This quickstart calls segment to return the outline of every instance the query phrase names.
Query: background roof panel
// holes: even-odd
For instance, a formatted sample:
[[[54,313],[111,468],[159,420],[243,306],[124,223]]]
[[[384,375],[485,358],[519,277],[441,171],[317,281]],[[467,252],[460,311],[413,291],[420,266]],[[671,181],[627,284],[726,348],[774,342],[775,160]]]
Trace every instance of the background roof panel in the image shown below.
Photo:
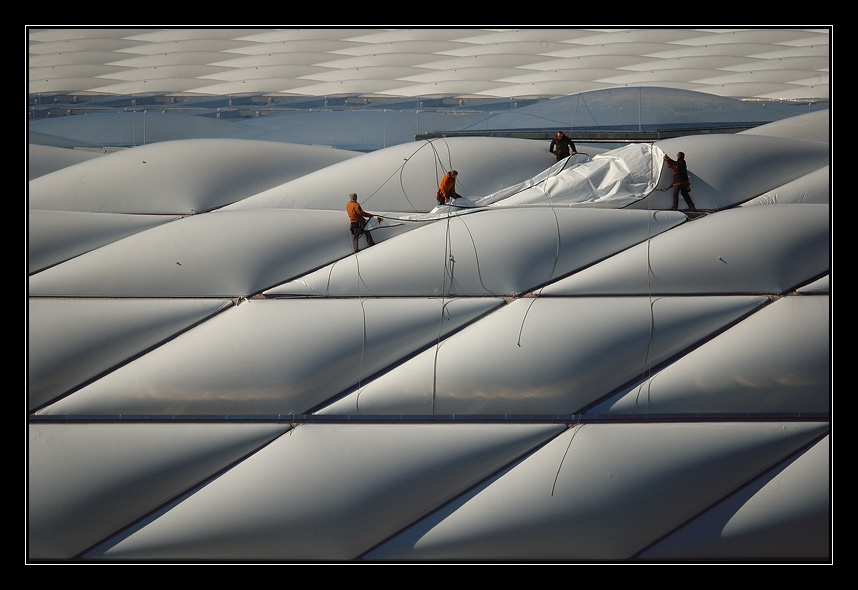
[[[243,29],[201,27],[152,29],[91,28],[85,29],[30,29],[28,54],[32,57],[31,67],[47,68],[69,61],[68,52],[82,54],[73,61],[97,66],[120,65],[130,69],[194,63],[248,70],[245,79],[255,78],[251,70],[262,65],[316,65],[338,70],[360,67],[417,66],[442,70],[471,66],[474,70],[470,88],[459,84],[442,84],[438,87],[388,85],[373,75],[360,83],[351,74],[352,83],[334,86],[296,85],[286,70],[280,91],[266,84],[264,92],[307,95],[341,93],[411,96],[442,93],[457,96],[569,95],[582,90],[645,83],[658,86],[689,82],[675,77],[673,59],[694,59],[684,66],[711,71],[711,75],[697,76],[695,90],[740,98],[777,96],[778,87],[699,82],[717,76],[721,67],[741,67],[743,60],[761,70],[783,69],[784,94],[795,95],[788,72],[797,65],[778,63],[781,58],[805,59],[800,80],[820,80],[812,85],[804,83],[806,98],[828,98],[829,30],[774,28],[750,29],[691,29],[678,27],[629,29],[543,28],[484,29],[448,27],[376,29],[369,28]],[[207,89],[201,75],[177,76],[158,84],[106,86],[94,76],[48,76],[42,71],[31,73],[31,92],[103,92],[116,94],[148,92],[215,94],[227,90],[219,86]],[[555,70],[580,67],[615,70],[593,76],[593,86],[572,83],[566,86],[554,82]],[[517,84],[514,69],[521,69],[523,74],[546,72],[545,80],[529,77],[527,85]],[[630,69],[651,72],[649,78],[616,78]],[[158,56],[157,61],[135,60],[133,56]],[[569,73],[571,80],[581,80],[587,72]],[[588,58],[577,65],[572,58]],[[129,73],[126,78],[144,78]],[[389,77],[401,78],[394,70]]]

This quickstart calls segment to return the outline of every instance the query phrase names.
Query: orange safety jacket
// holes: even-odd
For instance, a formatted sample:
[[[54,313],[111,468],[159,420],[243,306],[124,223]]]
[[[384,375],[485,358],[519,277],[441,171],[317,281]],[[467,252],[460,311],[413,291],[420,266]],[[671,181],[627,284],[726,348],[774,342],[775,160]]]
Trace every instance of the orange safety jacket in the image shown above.
[[[456,178],[451,175],[451,173],[447,173],[442,180],[439,189],[442,195],[449,198],[455,196],[455,188]]]
[[[368,219],[372,217],[372,215],[363,211],[361,207],[358,203],[354,201],[350,201],[347,205],[347,212],[352,223],[363,223],[364,218]]]

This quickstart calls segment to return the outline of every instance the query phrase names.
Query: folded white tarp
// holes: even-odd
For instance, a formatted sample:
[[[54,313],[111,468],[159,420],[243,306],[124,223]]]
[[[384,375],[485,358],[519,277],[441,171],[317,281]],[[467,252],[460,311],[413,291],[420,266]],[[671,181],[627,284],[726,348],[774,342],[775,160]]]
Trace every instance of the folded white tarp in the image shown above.
[[[503,191],[474,201],[476,205],[489,205],[512,206],[537,203],[556,204],[604,204],[609,202],[612,207],[620,207],[643,198],[656,186],[662,163],[662,151],[649,144],[633,144],[604,153],[582,162],[574,161],[557,169],[553,169],[533,186],[514,191]]]

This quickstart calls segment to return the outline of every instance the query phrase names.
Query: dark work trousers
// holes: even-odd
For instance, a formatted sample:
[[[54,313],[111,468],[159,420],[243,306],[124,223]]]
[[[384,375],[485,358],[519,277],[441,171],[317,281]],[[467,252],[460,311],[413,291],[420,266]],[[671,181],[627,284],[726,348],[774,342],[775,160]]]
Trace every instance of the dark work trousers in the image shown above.
[[[352,237],[352,241],[354,252],[359,252],[359,247],[358,243],[361,235],[366,236],[367,246],[369,247],[375,245],[372,237],[371,232],[365,231],[362,224],[353,222],[350,226],[350,230]]]
[[[682,183],[674,186],[673,197],[673,202],[672,209],[678,209],[678,198],[680,191],[686,203],[690,209],[695,209],[695,206],[691,199],[688,183]]]

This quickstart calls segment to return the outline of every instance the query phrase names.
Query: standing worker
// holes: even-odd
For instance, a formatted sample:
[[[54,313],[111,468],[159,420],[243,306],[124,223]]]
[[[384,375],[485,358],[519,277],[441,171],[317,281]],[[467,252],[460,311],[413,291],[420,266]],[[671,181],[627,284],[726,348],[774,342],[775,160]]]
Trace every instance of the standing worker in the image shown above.
[[[357,201],[357,193],[349,193],[349,201],[346,208],[350,221],[350,230],[354,252],[357,253],[359,250],[358,242],[361,235],[366,235],[367,247],[371,247],[375,244],[370,231],[364,230],[365,221],[373,217],[373,214],[365,212]]]
[[[455,170],[452,170],[445,175],[440,184],[436,197],[439,205],[452,203],[453,199],[460,198],[460,196],[456,192],[456,179],[459,173]]]
[[[548,150],[556,156],[556,161],[559,161],[573,154],[578,154],[575,145],[562,131],[558,131],[555,137],[551,142]]]
[[[682,152],[678,152],[676,161],[665,154],[664,157],[665,164],[674,171],[674,177],[672,185],[674,188],[672,210],[678,210],[678,198],[680,191],[688,206],[689,210],[697,210],[691,199],[690,192],[690,182],[687,170],[687,165],[685,159],[685,154]]]

